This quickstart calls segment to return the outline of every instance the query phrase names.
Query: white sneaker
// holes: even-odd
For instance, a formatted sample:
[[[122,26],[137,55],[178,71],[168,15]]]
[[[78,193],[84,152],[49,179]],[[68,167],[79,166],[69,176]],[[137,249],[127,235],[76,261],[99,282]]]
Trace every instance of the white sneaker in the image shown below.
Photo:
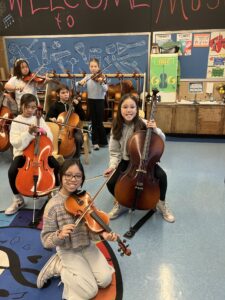
[[[50,258],[41,270],[37,278],[37,286],[38,288],[42,288],[43,286],[48,280],[49,279],[54,276],[56,277],[60,276],[60,275],[62,268],[62,263],[57,253],[50,257]]]
[[[170,223],[171,223],[175,222],[175,218],[174,216],[166,204],[165,201],[159,200],[156,207],[157,207],[157,208],[161,213],[164,219],[165,220]]]
[[[116,201],[115,202],[115,203],[112,209],[108,214],[111,220],[114,219],[118,218],[120,216],[125,213],[129,211],[129,208],[125,207],[121,205]]]
[[[100,148],[98,144],[94,144],[93,147],[94,150],[99,150]]]
[[[22,195],[18,194],[19,195],[14,195],[12,199],[13,202],[12,203],[5,211],[5,215],[11,215],[15,214],[18,210],[25,206],[25,204],[24,199]]]

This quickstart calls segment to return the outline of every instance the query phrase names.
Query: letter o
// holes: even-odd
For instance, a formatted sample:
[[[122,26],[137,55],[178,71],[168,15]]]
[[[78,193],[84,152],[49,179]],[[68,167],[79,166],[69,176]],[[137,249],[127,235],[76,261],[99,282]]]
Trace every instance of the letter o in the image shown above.
[[[67,22],[68,27],[71,28],[74,26],[75,22],[73,16],[69,15],[68,15],[66,20]]]

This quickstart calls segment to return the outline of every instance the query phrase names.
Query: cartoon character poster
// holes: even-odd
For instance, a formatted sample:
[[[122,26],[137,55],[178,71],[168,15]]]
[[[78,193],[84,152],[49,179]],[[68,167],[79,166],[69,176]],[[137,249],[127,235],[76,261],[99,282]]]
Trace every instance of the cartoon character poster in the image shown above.
[[[215,32],[211,33],[211,36],[209,44],[208,67],[207,72],[207,78],[224,78],[225,76],[225,31],[220,31],[222,32]]]

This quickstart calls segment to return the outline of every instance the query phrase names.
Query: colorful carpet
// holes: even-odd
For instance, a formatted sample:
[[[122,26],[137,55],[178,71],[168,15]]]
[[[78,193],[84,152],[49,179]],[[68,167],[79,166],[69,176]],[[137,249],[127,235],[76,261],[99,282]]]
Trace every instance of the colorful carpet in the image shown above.
[[[36,212],[36,221],[33,225],[33,211],[24,209],[17,213],[15,217],[7,221],[11,221],[8,227],[0,227],[0,299],[29,299],[36,300],[61,299],[63,285],[58,285],[60,281],[59,278],[52,278],[43,289],[36,289],[36,281],[39,271],[54,252],[54,250],[44,249],[40,241],[40,230],[36,227],[41,227],[41,211]],[[95,300],[121,300],[123,292],[122,279],[118,263],[112,249],[106,241],[101,241],[96,244],[105,256],[109,264],[110,264],[116,269],[111,285],[105,289],[100,289],[98,294],[95,298]],[[7,217],[3,218],[1,213],[0,220],[2,225],[6,223]]]

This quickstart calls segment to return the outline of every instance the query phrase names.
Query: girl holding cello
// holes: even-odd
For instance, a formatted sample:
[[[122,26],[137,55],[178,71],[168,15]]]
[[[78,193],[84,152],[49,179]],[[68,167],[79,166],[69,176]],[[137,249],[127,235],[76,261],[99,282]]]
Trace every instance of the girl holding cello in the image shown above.
[[[12,123],[10,131],[10,142],[13,147],[13,160],[8,171],[8,175],[10,186],[12,190],[13,194],[12,204],[5,210],[5,215],[10,215],[14,214],[21,208],[25,205],[24,199],[22,195],[18,192],[16,185],[16,179],[18,172],[18,168],[22,168],[25,163],[26,159],[23,155],[23,150],[28,147],[30,143],[34,140],[37,133],[41,134],[46,135],[52,140],[52,134],[49,128],[42,117],[40,120],[40,127],[35,126],[36,120],[36,116],[34,115],[38,104],[37,99],[34,95],[30,94],[24,94],[21,99],[21,109],[22,113],[16,117]],[[53,156],[49,156],[48,159],[49,166],[54,169],[55,181],[56,185],[59,185],[58,178],[58,173],[59,167],[58,163]]]
[[[108,189],[113,196],[115,193],[115,186],[122,172],[126,171],[129,163],[129,155],[127,151],[127,144],[129,139],[133,134],[135,132],[139,130],[144,130],[147,128],[153,128],[153,132],[156,133],[165,143],[165,136],[161,129],[157,128],[154,120],[147,121],[140,118],[138,110],[138,103],[136,97],[126,93],[121,99],[118,108],[118,112],[113,124],[109,144],[109,153],[110,157],[109,166],[105,171],[103,175],[108,176],[116,169],[116,170],[110,179],[107,184]],[[155,177],[159,180],[160,198],[157,204],[157,209],[161,212],[163,217],[166,221],[171,223],[175,221],[175,219],[165,202],[167,186],[167,176],[164,170],[157,164],[155,164],[154,169]],[[115,219],[130,209],[121,205],[115,200],[114,206],[109,214],[111,219]]]
[[[74,224],[78,217],[68,212],[65,204],[70,196],[75,193],[79,196],[79,189],[84,184],[85,176],[83,166],[79,160],[69,159],[62,164],[60,171],[60,177],[61,187],[59,191],[47,204],[45,208],[43,222],[43,228],[41,234],[41,239],[42,243],[45,248],[56,248],[56,254],[50,258],[39,274],[37,281],[37,287],[41,288],[48,279],[55,275],[61,275],[61,279],[64,285],[63,294],[62,298],[69,300],[86,300],[91,299],[96,296],[99,287],[104,288],[108,286],[111,282],[114,271],[113,267],[109,265],[106,259],[102,253],[97,247],[93,240],[99,239],[99,234],[91,232],[85,224],[85,220],[83,218],[77,227]],[[105,239],[111,241],[116,241],[117,237],[116,233],[111,233],[104,231],[100,235]]]
[[[68,103],[70,99],[70,91],[68,87],[63,85],[61,85],[57,90],[56,92],[59,99],[54,103],[52,105],[49,110],[47,114],[46,120],[48,121],[48,120],[52,122],[57,122],[57,118],[61,115],[59,114],[69,111],[69,105]],[[74,154],[73,157],[79,159],[80,157],[83,141],[83,136],[82,131],[74,127],[73,131],[75,147],[76,149]],[[85,120],[86,116],[81,104],[77,99],[73,99],[73,101],[71,105],[73,105],[73,112],[77,114],[80,120]],[[70,124],[73,125],[75,124]]]

